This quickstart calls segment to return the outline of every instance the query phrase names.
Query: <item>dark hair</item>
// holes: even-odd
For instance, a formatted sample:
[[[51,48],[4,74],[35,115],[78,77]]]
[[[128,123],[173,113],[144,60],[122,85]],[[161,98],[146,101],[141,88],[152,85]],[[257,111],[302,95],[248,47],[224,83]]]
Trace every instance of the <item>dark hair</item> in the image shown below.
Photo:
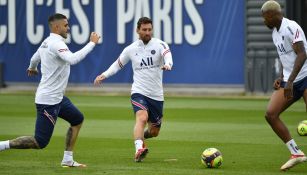
[[[149,24],[149,22],[152,26],[152,20],[150,18],[146,17],[142,17],[138,20],[137,24],[137,28],[140,29],[141,25],[144,24]]]
[[[51,24],[51,22],[53,22],[57,20],[66,19],[68,18],[64,15],[59,13],[55,13],[57,14],[54,14],[50,16],[49,15],[48,21],[49,27]]]

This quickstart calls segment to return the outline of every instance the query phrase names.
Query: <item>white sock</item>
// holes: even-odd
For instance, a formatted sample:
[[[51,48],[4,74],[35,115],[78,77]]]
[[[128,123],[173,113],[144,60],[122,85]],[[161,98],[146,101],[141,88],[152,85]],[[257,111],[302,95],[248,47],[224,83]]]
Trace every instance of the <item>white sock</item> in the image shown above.
[[[5,141],[0,141],[0,151],[7,150],[5,149],[10,149],[9,140]]]
[[[64,151],[63,162],[66,162],[73,161],[73,152],[71,151]]]
[[[298,147],[294,140],[295,139],[292,139],[286,143],[286,145],[293,156],[294,155],[302,155],[304,154]]]
[[[139,139],[137,140],[135,140],[135,146],[136,152],[140,149],[144,148],[143,147],[143,140]]]

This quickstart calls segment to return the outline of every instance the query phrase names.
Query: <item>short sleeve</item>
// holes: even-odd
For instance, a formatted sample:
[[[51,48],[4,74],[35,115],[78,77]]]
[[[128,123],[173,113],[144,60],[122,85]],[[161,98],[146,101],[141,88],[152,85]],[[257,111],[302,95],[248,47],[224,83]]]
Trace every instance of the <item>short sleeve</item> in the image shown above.
[[[297,42],[302,41],[304,40],[303,36],[304,36],[302,28],[296,23],[291,24],[293,25],[287,27],[287,28],[289,32],[289,37],[292,43],[293,44]]]

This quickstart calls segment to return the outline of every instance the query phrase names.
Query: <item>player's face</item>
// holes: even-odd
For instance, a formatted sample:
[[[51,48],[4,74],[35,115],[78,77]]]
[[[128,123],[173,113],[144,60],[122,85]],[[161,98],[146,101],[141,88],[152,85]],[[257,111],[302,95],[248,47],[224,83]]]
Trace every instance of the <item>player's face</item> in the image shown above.
[[[264,24],[270,29],[272,29],[277,26],[278,19],[277,17],[277,13],[272,11],[266,11],[268,12],[264,12],[263,11],[262,16],[264,20]]]
[[[68,20],[66,19],[62,19],[64,20],[59,20],[58,23],[57,27],[58,31],[58,34],[62,36],[62,37],[66,39],[70,29],[68,22]]]
[[[152,34],[152,24],[148,23],[149,24],[141,24],[140,28],[138,30],[137,28],[137,32],[139,35],[139,39],[140,39],[146,44],[151,40]]]

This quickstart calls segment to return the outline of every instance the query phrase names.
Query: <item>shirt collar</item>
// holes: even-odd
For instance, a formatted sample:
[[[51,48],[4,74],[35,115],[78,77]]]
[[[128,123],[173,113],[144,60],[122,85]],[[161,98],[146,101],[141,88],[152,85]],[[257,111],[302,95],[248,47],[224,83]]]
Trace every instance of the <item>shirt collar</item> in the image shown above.
[[[54,33],[50,33],[50,36],[61,40],[64,41],[65,41],[65,37],[64,39],[61,35]]]
[[[138,45],[141,46],[146,46],[150,45],[150,44],[153,39],[152,37],[151,40],[145,45],[141,39],[138,39]]]
[[[283,17],[279,30],[277,31],[277,27],[276,29],[277,33],[278,31],[279,33],[282,32],[283,29],[285,25],[286,21],[287,20]]]

